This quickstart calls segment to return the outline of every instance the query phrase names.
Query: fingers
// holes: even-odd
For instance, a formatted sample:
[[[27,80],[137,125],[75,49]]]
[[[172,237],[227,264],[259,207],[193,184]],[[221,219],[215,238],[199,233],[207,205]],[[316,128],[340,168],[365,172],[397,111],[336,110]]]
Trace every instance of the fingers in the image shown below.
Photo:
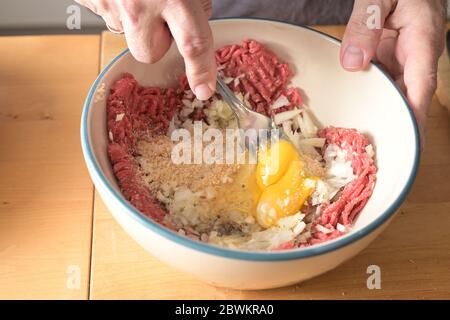
[[[420,128],[423,137],[427,116],[428,109],[437,86],[437,71],[439,58],[444,48],[445,40],[445,12],[443,2],[439,0],[431,0],[426,2],[420,1],[415,1],[399,2],[399,6],[408,14],[403,14],[401,18],[397,19],[398,23],[401,28],[399,39],[399,47],[403,47],[404,65],[404,80],[408,100],[414,112]],[[413,10],[407,11],[411,6],[415,6]],[[416,14],[420,11],[420,15]]]
[[[400,51],[397,46],[399,33],[397,31],[393,30],[384,29],[382,34],[377,48],[375,57],[372,59],[384,67],[394,79],[399,76],[403,75],[403,67],[404,59],[400,56]]]
[[[212,1],[210,0],[200,0],[201,5],[203,9],[204,10],[207,17],[209,18],[211,17],[213,8],[212,7]]]
[[[128,47],[136,60],[145,63],[153,63],[161,59],[170,47],[171,43],[171,37],[163,19],[157,15],[158,9],[156,5],[148,7],[150,4],[146,6],[145,11],[140,7],[139,2],[129,1],[122,1],[122,23]]]
[[[359,71],[367,67],[370,61],[375,55],[378,44],[381,36],[384,23],[394,4],[394,0],[355,0],[353,11],[345,32],[341,48],[341,53],[340,57],[342,66],[349,71]]]
[[[102,17],[106,24],[109,30],[116,32],[120,32],[124,30],[121,21],[119,9],[115,1],[108,1],[102,0],[104,1],[98,1],[99,5],[97,8],[98,14]]]
[[[211,97],[215,90],[216,78],[216,65],[214,53],[212,33],[208,23],[207,16],[204,9],[199,1],[178,1],[173,3],[162,11],[162,16],[166,21],[179,50],[185,61],[187,78],[190,86],[198,99],[205,100]]]
[[[74,1],[84,6],[85,6],[96,14],[102,17],[109,29],[119,31],[123,30],[122,25],[120,18],[120,15],[118,7],[115,1],[101,0],[76,0]]]
[[[434,39],[432,39],[430,34],[426,35],[417,31],[411,31],[419,41],[411,41],[408,50],[408,54],[406,58],[404,72],[404,80],[407,91],[407,97],[418,121],[423,130],[426,121],[428,108],[431,102],[432,98],[437,86],[437,71],[438,61],[441,50]]]
[[[77,3],[88,8],[90,10],[96,14],[97,14],[97,10],[94,4],[91,0],[73,0]]]
[[[119,31],[124,30],[128,46],[132,54],[139,62],[152,63],[160,60],[170,47],[173,35],[179,50],[185,61],[187,78],[190,86],[198,98],[202,100],[210,98],[215,90],[216,65],[214,54],[212,34],[208,22],[208,18],[212,10],[211,0],[183,0],[161,1],[139,1],[121,0],[117,1],[97,0],[76,0],[103,17],[109,28]]]

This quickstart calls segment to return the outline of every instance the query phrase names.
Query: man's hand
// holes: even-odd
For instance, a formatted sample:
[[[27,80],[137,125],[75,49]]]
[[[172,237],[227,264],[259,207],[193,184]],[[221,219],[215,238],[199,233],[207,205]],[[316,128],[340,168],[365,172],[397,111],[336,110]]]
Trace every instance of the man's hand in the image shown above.
[[[173,37],[179,50],[185,61],[187,77],[190,85],[199,100],[205,100],[210,98],[215,90],[216,66],[214,54],[212,34],[207,20],[212,11],[211,0],[75,0],[79,3],[87,7],[102,17],[111,29],[124,32],[130,51],[138,61],[146,63],[154,63],[163,57],[170,47]]]
[[[371,58],[383,65],[405,93],[418,121],[423,142],[427,111],[437,85],[437,70],[438,60],[443,50],[444,46],[446,12],[444,0],[355,0],[353,12],[346,29],[341,50],[341,63],[344,68],[350,71],[359,71],[367,67]],[[369,29],[368,20],[371,15],[367,8],[373,5],[379,6],[381,28]]]

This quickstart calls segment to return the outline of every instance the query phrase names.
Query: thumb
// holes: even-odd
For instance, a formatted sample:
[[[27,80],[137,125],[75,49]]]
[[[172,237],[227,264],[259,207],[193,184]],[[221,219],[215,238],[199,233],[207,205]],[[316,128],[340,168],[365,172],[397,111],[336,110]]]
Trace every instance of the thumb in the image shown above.
[[[394,5],[394,0],[355,0],[352,14],[346,28],[342,43],[340,56],[341,64],[347,71],[359,71],[366,68],[370,61],[375,55],[377,47],[381,37],[384,23],[387,17],[391,11]]]
[[[203,100],[209,99],[215,91],[216,83],[216,65],[213,44],[213,39],[211,30],[208,23],[207,13],[199,1],[179,1],[174,5],[167,8],[163,12],[163,16],[167,23],[180,52],[184,59],[186,67],[186,74],[191,88],[198,99]]]

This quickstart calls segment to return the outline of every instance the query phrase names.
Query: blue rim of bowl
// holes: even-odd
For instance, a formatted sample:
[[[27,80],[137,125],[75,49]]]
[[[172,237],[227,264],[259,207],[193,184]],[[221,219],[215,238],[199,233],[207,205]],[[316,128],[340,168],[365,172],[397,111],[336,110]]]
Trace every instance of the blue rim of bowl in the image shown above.
[[[108,193],[115,198],[127,214],[150,230],[180,245],[208,254],[238,260],[276,262],[314,257],[345,247],[368,235],[378,228],[392,216],[404,201],[415,179],[420,159],[420,143],[418,126],[410,105],[401,90],[386,72],[379,66],[372,62],[373,66],[377,68],[386,77],[401,96],[408,111],[414,129],[416,150],[413,167],[407,182],[396,200],[376,219],[358,231],[326,243],[310,247],[277,252],[257,252],[229,249],[211,245],[182,236],[160,225],[142,214],[127,201],[109,183],[93,154],[89,140],[87,121],[92,99],[98,85],[107,71],[130,50],[126,48],[104,68],[96,79],[89,92],[83,108],[81,126],[81,137],[82,147],[87,165],[93,169],[91,171],[105,188]],[[212,20],[214,21],[227,20],[253,20],[273,22],[309,30],[329,40],[333,40],[339,44],[340,40],[323,32],[308,27],[273,19],[257,18],[230,17]]]

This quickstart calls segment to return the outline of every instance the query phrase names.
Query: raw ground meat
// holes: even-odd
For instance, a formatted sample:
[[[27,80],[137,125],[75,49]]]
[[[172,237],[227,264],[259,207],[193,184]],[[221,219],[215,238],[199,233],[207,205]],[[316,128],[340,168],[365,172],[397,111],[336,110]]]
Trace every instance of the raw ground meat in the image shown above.
[[[245,40],[239,45],[234,44],[226,46],[220,49],[216,52],[216,60],[219,66],[224,65],[223,73],[227,77],[240,79],[237,83],[233,82],[229,86],[236,92],[248,93],[249,97],[249,102],[255,111],[268,115],[272,115],[273,111],[270,107],[277,98],[281,95],[285,95],[290,102],[289,106],[283,107],[276,110],[277,113],[293,109],[296,106],[302,106],[302,100],[298,89],[294,88],[287,88],[286,85],[292,75],[292,72],[287,63],[280,62],[275,54],[266,48],[261,44],[253,40]]]
[[[115,176],[126,199],[142,213],[161,223],[166,213],[152,192],[146,185],[138,173],[139,169],[135,156],[137,156],[136,145],[137,141],[154,134],[166,134],[171,120],[174,116],[179,114],[183,107],[183,100],[193,101],[194,97],[190,89],[185,75],[181,75],[178,86],[166,89],[155,87],[143,87],[129,74],[125,74],[112,85],[107,102],[107,123],[110,141],[108,147],[108,152]],[[222,76],[236,79],[229,84],[232,89],[245,95],[253,109],[268,116],[302,106],[302,99],[298,89],[286,87],[292,74],[288,65],[278,60],[275,54],[254,40],[245,40],[240,44],[228,45],[216,51],[216,60]],[[310,245],[335,238],[343,234],[336,229],[337,222],[349,226],[356,216],[363,208],[371,194],[375,180],[376,168],[372,159],[368,157],[365,148],[368,144],[367,139],[355,130],[336,128],[327,128],[320,131],[319,136],[326,139],[326,145],[335,144],[348,151],[356,178],[353,182],[346,186],[336,201],[323,207],[318,223],[331,230],[331,233],[325,234],[319,232],[313,233],[311,240],[305,245]],[[271,106],[283,94],[289,101],[289,105],[272,111]],[[188,117],[194,120],[206,120],[203,110],[199,108]],[[292,248],[295,244],[291,241],[276,249],[283,250]],[[212,98],[203,105],[208,108]]]
[[[174,114],[180,107],[181,103],[175,89],[145,88],[139,85],[132,75],[126,73],[122,78],[115,82],[111,89],[107,104],[107,117],[110,142],[108,146],[108,152],[115,176],[126,199],[141,212],[161,223],[165,212],[139,176],[137,164],[133,156],[136,143],[139,138],[147,134],[165,134],[169,123]]]
[[[315,232],[309,244],[313,244],[323,242],[333,239],[344,234],[336,229],[337,222],[347,227],[351,227],[353,221],[358,214],[364,207],[372,194],[376,179],[376,175],[377,169],[372,158],[367,155],[366,148],[369,144],[366,137],[354,129],[328,127],[319,131],[318,136],[326,139],[325,147],[330,144],[334,144],[347,152],[348,161],[352,163],[353,172],[356,177],[352,182],[345,186],[338,198],[333,203],[323,205],[320,217],[314,224],[320,224],[332,231],[326,234],[319,232]]]
[[[136,164],[134,158],[127,152],[125,147],[117,143],[110,143],[108,149],[108,151],[115,175],[120,184],[123,195],[142,213],[154,219],[158,222],[162,222],[165,212],[155,200],[154,196],[150,192],[143,184],[138,174]]]

